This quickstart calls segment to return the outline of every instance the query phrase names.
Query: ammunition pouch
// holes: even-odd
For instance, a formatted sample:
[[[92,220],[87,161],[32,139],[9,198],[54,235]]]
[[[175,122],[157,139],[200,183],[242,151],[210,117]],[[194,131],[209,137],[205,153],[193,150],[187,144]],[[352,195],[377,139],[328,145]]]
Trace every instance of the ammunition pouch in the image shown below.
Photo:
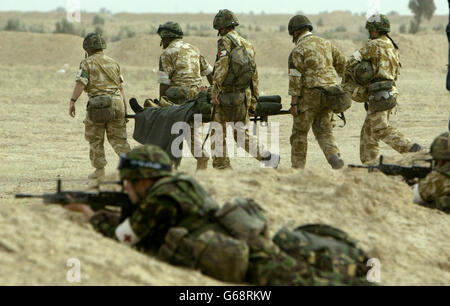
[[[328,87],[322,89],[322,93],[324,94],[326,99],[325,106],[329,108],[336,114],[341,114],[348,110],[352,106],[352,101],[349,94],[343,90],[342,86],[337,85]]]
[[[247,113],[246,95],[244,91],[238,91],[234,92],[224,92],[220,93],[218,98],[220,102],[220,106],[223,110],[222,114],[224,118],[223,119],[227,122],[235,122],[244,121]]]
[[[244,241],[236,239],[216,231],[212,230],[208,230],[200,234],[194,233],[189,233],[187,229],[178,227],[170,229],[165,238],[165,244],[160,247],[159,254],[160,258],[172,264],[177,265],[185,266],[196,269],[207,275],[223,281],[238,283],[243,282],[248,269],[249,261],[249,247]]]
[[[230,202],[226,203],[224,207],[215,214],[215,217],[220,224],[234,237],[245,241],[249,241],[258,236],[265,236],[267,233],[267,220],[262,209],[254,200],[250,199],[233,198]]]
[[[392,91],[395,84],[393,81],[380,81],[373,83],[368,87],[369,97],[368,103],[370,112],[378,112],[391,110],[393,108],[397,105],[396,97],[393,95]]]
[[[352,239],[344,232],[338,229],[324,225],[306,225],[290,231],[285,228],[281,229],[273,238],[274,243],[289,255],[300,260],[312,265],[321,271],[336,273],[352,277],[359,277],[367,275],[367,269],[366,264],[368,258],[364,252],[356,246],[356,241]]]
[[[105,95],[91,97],[88,102],[87,107],[87,111],[88,119],[94,123],[101,123],[105,124],[110,122],[115,119],[115,112],[111,96]]]

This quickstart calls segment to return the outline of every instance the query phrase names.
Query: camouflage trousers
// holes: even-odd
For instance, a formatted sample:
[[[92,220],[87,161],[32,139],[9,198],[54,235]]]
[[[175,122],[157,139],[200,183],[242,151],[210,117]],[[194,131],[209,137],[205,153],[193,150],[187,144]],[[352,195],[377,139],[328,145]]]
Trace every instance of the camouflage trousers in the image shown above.
[[[106,134],[108,140],[114,150],[118,155],[127,153],[131,151],[130,145],[128,144],[127,139],[126,123],[124,107],[121,97],[114,97],[113,101],[116,113],[116,119],[109,123],[103,124],[94,123],[87,118],[84,120],[85,128],[85,139],[89,142],[90,148],[90,158],[92,166],[97,169],[104,168],[107,164],[105,156],[104,144],[105,134]]]
[[[203,142],[202,133],[201,135],[203,125],[199,128],[195,128],[193,122],[191,125],[190,152],[197,161],[197,165],[199,169],[206,169],[208,161],[209,161],[209,155],[207,151],[203,149]]]
[[[407,153],[413,147],[413,143],[399,131],[389,123],[390,111],[384,111],[380,112],[368,112],[363,126],[361,131],[360,140],[360,158],[363,164],[377,159],[379,154],[379,142],[382,141],[384,142],[395,150],[400,153]]]
[[[222,142],[222,148],[217,148],[214,140],[216,132],[213,128],[211,135],[213,158],[213,167],[216,169],[231,169],[230,159],[227,155],[226,133],[227,129],[227,123],[231,123],[234,124],[233,135],[235,142],[247,152],[251,154],[256,154],[253,157],[260,161],[263,159],[264,148],[262,146],[258,146],[256,137],[249,134],[248,129],[242,127],[248,124],[249,120],[248,112],[248,108],[243,101],[242,104],[237,106],[234,112],[233,118],[230,118],[230,109],[221,105],[217,105],[214,117],[214,122],[218,123],[222,128],[223,133]],[[256,152],[251,152],[252,144],[256,145]],[[244,138],[242,142],[240,141],[242,136]]]
[[[299,114],[294,120],[292,134],[290,139],[291,147],[291,157],[292,167],[301,169],[305,168],[306,162],[308,143],[308,134],[311,128],[328,162],[332,156],[340,153],[333,135],[334,115],[331,110],[323,109],[321,106],[321,91],[317,89],[304,89],[303,93],[303,97],[299,103]]]

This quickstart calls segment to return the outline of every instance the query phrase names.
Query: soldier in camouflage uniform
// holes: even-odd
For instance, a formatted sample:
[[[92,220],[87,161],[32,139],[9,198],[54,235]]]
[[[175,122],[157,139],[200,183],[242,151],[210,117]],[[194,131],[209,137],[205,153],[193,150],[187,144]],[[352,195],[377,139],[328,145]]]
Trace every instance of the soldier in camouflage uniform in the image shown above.
[[[120,177],[124,182],[127,193],[134,206],[127,216],[109,212],[94,212],[87,206],[76,204],[65,206],[69,210],[85,213],[96,230],[129,246],[134,246],[147,253],[157,254],[163,260],[175,265],[185,266],[200,270],[205,274],[223,281],[241,283],[245,281],[258,285],[320,285],[367,284],[354,275],[355,268],[352,273],[321,273],[305,260],[297,260],[283,251],[271,240],[267,238],[267,221],[261,207],[253,201],[235,198],[221,208],[199,183],[188,175],[171,173],[171,160],[163,150],[155,146],[148,145],[136,148],[122,157],[119,165]],[[295,243],[289,243],[285,231],[278,236],[278,240],[292,249]],[[314,263],[313,252],[308,252],[309,262]]]
[[[76,78],[76,83],[70,104],[69,114],[75,118],[75,103],[84,90],[90,98],[106,95],[111,97],[112,101],[112,106],[115,113],[114,120],[108,123],[94,123],[88,117],[84,120],[85,128],[85,137],[90,145],[90,158],[92,166],[96,169],[88,178],[91,179],[97,179],[103,177],[105,173],[104,169],[107,163],[105,157],[104,144],[105,132],[110,144],[118,155],[126,153],[130,151],[130,147],[127,141],[126,121],[125,117],[126,113],[126,97],[122,86],[123,80],[119,64],[114,60],[103,53],[106,48],[106,44],[101,35],[94,33],[89,33],[84,40],[83,47],[89,56],[81,62],[79,72]]]
[[[352,55],[348,62],[344,79],[344,87],[356,102],[366,102],[367,116],[361,131],[360,148],[360,160],[365,163],[375,160],[379,154],[379,140],[384,142],[400,153],[416,152],[422,150],[421,146],[412,142],[389,123],[389,117],[396,104],[398,93],[395,83],[400,73],[400,67],[398,47],[389,35],[390,29],[390,22],[386,16],[378,14],[369,18],[366,24],[366,28],[370,34],[370,39],[363,48]]]
[[[341,157],[333,135],[333,112],[322,103],[324,98],[322,89],[339,84],[338,75],[342,76],[346,62],[345,57],[334,45],[324,39],[312,34],[313,26],[308,18],[301,15],[292,17],[289,23],[289,34],[293,37],[293,41],[296,45],[289,57],[289,93],[292,97],[291,112],[294,117],[294,121],[291,142],[292,149],[291,156],[293,168],[305,169],[308,143],[307,137],[311,128],[329,164],[335,169],[340,169],[345,165]]]
[[[158,33],[161,38],[161,44],[164,49],[160,57],[159,66],[159,76],[158,81],[160,85],[160,99],[165,96],[170,101],[176,104],[180,104],[197,96],[202,86],[202,76],[206,76],[211,85],[213,69],[206,59],[195,46],[183,41],[183,32],[179,24],[174,22],[168,22],[158,28]],[[200,153],[202,145],[201,137],[194,137],[199,132],[194,129],[192,124],[191,131],[191,153],[197,160],[197,170],[203,170],[207,168],[209,158],[207,153],[204,149],[201,156],[195,156],[195,147]]]
[[[419,184],[414,187],[415,196],[414,203],[422,205],[432,208],[441,210],[447,213],[450,213],[450,133],[448,132],[441,135],[435,140],[431,146],[431,154],[435,163],[435,166],[431,174],[429,174],[425,179],[420,180]]]
[[[234,13],[228,10],[220,10],[214,19],[213,26],[221,37],[218,41],[218,52],[214,69],[214,81],[212,91],[212,101],[215,106],[214,121],[218,123],[222,126],[223,135],[222,150],[217,148],[213,145],[213,166],[217,169],[230,169],[231,167],[229,158],[227,157],[226,142],[225,138],[227,123],[242,123],[247,125],[249,121],[249,110],[254,112],[259,94],[258,86],[259,82],[255,58],[255,51],[253,45],[239,35],[235,29],[240,24]],[[278,168],[280,157],[276,154],[272,154],[269,152],[263,152],[263,147],[258,147],[255,158],[263,163],[264,167]],[[243,144],[238,144],[245,148],[246,151],[250,153],[250,144],[251,138],[256,144],[256,140],[248,134],[248,129],[244,129],[239,125],[235,125],[234,136],[235,141],[238,142],[238,134],[243,134],[245,138]],[[237,51],[235,56],[237,61],[245,64],[239,67],[241,71],[232,70],[234,62],[233,57],[234,51]]]

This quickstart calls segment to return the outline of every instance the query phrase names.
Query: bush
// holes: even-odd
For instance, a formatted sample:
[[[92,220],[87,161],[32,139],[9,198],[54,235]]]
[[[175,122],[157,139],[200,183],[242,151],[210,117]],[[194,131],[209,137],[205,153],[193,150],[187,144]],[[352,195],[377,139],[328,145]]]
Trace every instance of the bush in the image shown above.
[[[59,33],[76,35],[80,34],[76,31],[76,30],[73,24],[74,23],[71,23],[64,18],[65,19],[63,19],[55,24],[55,29],[54,33]]]
[[[282,33],[287,31],[287,26],[285,25],[280,25],[279,28],[279,32]]]
[[[334,30],[337,32],[347,32],[347,28],[343,26],[339,26]]]
[[[256,26],[255,31],[257,32],[261,32],[262,30],[262,28],[258,26]]]
[[[6,31],[22,31],[20,32],[26,31],[25,26],[21,24],[20,19],[8,19],[7,23],[4,29]]]
[[[95,15],[92,22],[93,25],[103,25],[105,24],[105,20],[101,17],[97,15]]]
[[[433,31],[439,32],[443,32],[445,31],[445,27],[441,24],[436,26],[435,26],[431,29],[433,29]]]
[[[41,25],[33,25],[29,27],[28,31],[34,33],[45,33],[43,24],[39,24]]]
[[[324,22],[322,18],[320,18],[317,23],[318,28],[319,27],[323,27],[324,26]]]
[[[98,26],[96,26],[94,30],[94,32],[99,34],[103,36],[104,35],[104,31],[102,27]]]
[[[136,33],[128,28],[129,27],[121,27],[120,31],[118,33],[116,37],[115,35],[112,39],[113,42],[125,39],[131,38],[136,36]]]
[[[405,34],[407,31],[407,26],[404,24],[402,24],[399,29],[399,31],[401,34]]]

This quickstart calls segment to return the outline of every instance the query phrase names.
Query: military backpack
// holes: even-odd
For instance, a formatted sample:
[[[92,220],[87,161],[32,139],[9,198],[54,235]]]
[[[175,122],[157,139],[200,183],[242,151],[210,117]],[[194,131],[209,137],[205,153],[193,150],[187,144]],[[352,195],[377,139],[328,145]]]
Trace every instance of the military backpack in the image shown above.
[[[368,258],[364,252],[356,246],[356,241],[351,238],[344,232],[331,226],[323,225],[307,225],[299,227],[292,231],[290,231],[285,228],[281,229],[273,238],[274,242],[285,252],[298,260],[302,260],[312,265],[319,270],[325,272],[335,273],[351,277],[361,277],[366,276],[368,269],[366,265]]]
[[[229,68],[227,76],[223,84],[224,86],[234,88],[232,89],[244,90],[251,85],[253,76],[256,71],[256,66],[252,57],[246,49],[241,45],[239,41],[235,39],[232,35],[228,34],[226,37],[230,39],[232,43],[232,50],[229,56]]]

